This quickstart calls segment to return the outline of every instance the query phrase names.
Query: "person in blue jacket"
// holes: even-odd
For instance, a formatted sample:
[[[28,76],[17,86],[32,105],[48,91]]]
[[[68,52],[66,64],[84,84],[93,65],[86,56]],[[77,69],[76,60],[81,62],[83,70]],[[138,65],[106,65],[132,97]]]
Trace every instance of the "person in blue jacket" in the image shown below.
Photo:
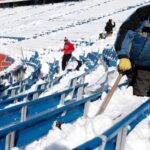
[[[133,94],[139,96],[150,96],[150,5],[146,5],[137,9],[134,13],[130,15],[130,16],[120,27],[115,43],[115,48],[117,52],[119,60],[118,70],[126,74],[128,78],[129,82],[129,85],[133,86]]]

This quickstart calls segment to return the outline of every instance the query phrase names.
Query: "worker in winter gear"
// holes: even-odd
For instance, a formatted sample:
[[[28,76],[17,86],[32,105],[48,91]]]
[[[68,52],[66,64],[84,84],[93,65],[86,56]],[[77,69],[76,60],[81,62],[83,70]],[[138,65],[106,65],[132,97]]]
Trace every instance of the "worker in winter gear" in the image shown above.
[[[64,52],[64,54],[62,60],[62,70],[65,70],[66,66],[72,55],[72,53],[75,49],[73,44],[65,37],[64,40],[64,48],[60,50]]]
[[[107,36],[111,36],[113,32],[113,28],[115,27],[115,22],[112,21],[112,19],[109,19],[107,23],[106,22],[105,30],[107,34]]]
[[[139,96],[150,96],[150,5],[148,5],[137,9],[121,26],[115,43],[115,48],[118,54],[119,62],[119,63],[118,67],[120,71],[124,72],[127,76],[129,80],[129,85],[133,86],[133,94]]]

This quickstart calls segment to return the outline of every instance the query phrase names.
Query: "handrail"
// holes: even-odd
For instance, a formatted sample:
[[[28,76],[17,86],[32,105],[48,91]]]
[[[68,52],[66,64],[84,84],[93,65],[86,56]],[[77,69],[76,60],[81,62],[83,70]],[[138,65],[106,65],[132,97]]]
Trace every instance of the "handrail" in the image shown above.
[[[91,140],[73,149],[76,150],[90,150],[94,149],[98,147],[102,144],[102,140],[100,137],[96,137]]]

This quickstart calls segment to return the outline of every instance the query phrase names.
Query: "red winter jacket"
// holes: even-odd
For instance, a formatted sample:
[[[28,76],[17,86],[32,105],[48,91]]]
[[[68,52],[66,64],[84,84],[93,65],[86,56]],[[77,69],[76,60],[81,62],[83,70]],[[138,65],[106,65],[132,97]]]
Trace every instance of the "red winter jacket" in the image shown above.
[[[64,48],[61,50],[64,51],[64,55],[66,55],[72,53],[74,50],[75,49],[73,44],[69,41],[67,41],[66,43],[65,41]]]

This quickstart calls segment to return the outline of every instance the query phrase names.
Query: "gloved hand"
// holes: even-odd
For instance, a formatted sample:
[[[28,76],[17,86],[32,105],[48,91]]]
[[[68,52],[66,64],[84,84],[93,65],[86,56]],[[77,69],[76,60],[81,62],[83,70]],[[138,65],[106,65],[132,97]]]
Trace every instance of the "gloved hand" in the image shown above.
[[[131,69],[132,68],[131,63],[131,61],[127,58],[124,58],[120,59],[119,63],[119,67],[118,65],[120,71],[127,71]]]

